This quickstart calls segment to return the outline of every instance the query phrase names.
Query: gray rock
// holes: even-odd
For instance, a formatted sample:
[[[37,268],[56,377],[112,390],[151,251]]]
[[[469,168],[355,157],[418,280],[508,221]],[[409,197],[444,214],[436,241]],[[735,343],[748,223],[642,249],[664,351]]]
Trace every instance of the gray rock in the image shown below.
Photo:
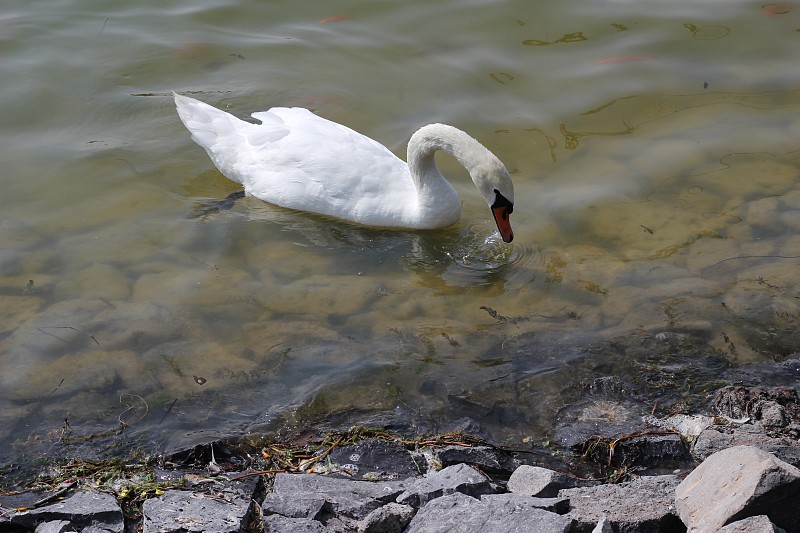
[[[786,502],[796,502],[800,496],[800,469],[778,459],[772,454],[751,446],[736,446],[713,454],[688,475],[676,489],[676,505],[681,518],[688,528],[698,533],[713,532],[727,524],[750,516],[765,515],[776,525],[791,531],[800,530],[800,514],[796,510],[796,505],[786,505]]]
[[[70,522],[65,520],[56,520],[54,521],[44,522],[38,525],[35,530],[35,533],[64,533],[72,529]]]
[[[121,533],[124,529],[124,521],[123,514],[114,496],[104,493],[85,492],[81,491],[62,501],[31,510],[18,513],[12,517],[12,523],[33,529],[42,522],[67,521],[73,528],[84,529],[95,526],[97,531],[107,531],[113,533]]]
[[[651,532],[656,531],[664,533],[685,531],[685,527],[675,513],[674,502],[674,490],[679,481],[677,477],[672,475],[642,477],[623,483],[612,485],[601,485],[593,487],[565,489],[559,491],[559,496],[569,498],[571,509],[567,516],[575,521],[574,531],[591,531],[604,516],[616,531],[622,533]]]
[[[400,481],[368,482],[323,476],[312,474],[288,474],[278,473],[275,478],[272,490],[273,496],[268,496],[263,509],[265,513],[279,513],[288,512],[290,517],[310,517],[319,516],[320,511],[327,511],[333,515],[338,515],[357,520],[364,518],[371,512],[385,504],[391,502],[403,491],[404,483]],[[296,499],[298,505],[288,507],[287,500]],[[308,506],[304,513],[300,508],[303,502]],[[319,507],[319,500],[325,501],[324,508]]]
[[[485,503],[491,503],[495,505],[503,505],[516,506],[522,508],[534,508],[543,510],[558,514],[565,514],[569,512],[570,508],[569,498],[541,498],[528,496],[520,494],[506,493],[504,494],[487,494],[480,497],[481,501]]]
[[[375,510],[365,517],[358,525],[358,533],[402,533],[413,517],[415,513],[414,507],[394,503],[390,503]]]
[[[776,526],[764,514],[759,516],[751,517],[727,525],[717,531],[717,533],[786,533],[786,531]]]
[[[645,435],[625,441],[626,447],[629,450],[637,457],[638,464],[642,464],[646,466],[657,466],[669,462],[677,462],[690,460],[690,456],[688,448],[679,435],[675,434],[669,434],[667,435]],[[622,464],[626,464],[623,460]]]
[[[110,529],[103,524],[93,523],[87,527],[82,530],[82,533],[114,533],[115,530]]]
[[[754,446],[773,454],[780,459],[792,465],[800,467],[800,447],[789,438],[778,436],[772,436],[766,432],[762,426],[748,423],[740,426],[726,427],[712,427],[703,431],[696,441],[691,451],[692,455],[696,461],[702,462],[714,453],[736,446]]]
[[[442,465],[446,467],[462,463],[469,464],[478,467],[482,471],[490,475],[495,475],[506,476],[520,466],[520,461],[507,452],[488,446],[472,446],[468,447],[458,446],[447,446],[438,451],[437,455]]]
[[[478,501],[471,497],[460,493],[453,493],[436,499],[421,508],[408,526],[407,533],[468,533],[481,532],[504,533],[566,533],[569,529],[571,521],[565,517],[514,501],[491,498]]]
[[[272,492],[267,494],[262,505],[262,511],[266,514],[276,514],[290,518],[308,518],[318,520],[322,519],[326,514],[329,515],[333,514],[331,507],[324,497],[313,494],[281,493]]]
[[[197,532],[234,533],[239,531],[247,517],[250,501],[244,498],[213,498],[205,494],[186,491],[171,490],[158,497],[146,500],[143,505],[143,533],[188,533]]]
[[[404,492],[397,497],[396,501],[401,504],[406,504],[417,507],[441,496],[458,492],[472,496],[478,496],[493,492],[488,478],[470,466],[463,464],[451,466],[430,474],[413,482]]]
[[[427,464],[424,460],[420,461],[415,461],[411,453],[399,442],[379,439],[368,439],[349,446],[333,449],[328,457],[332,463],[349,466],[348,471],[357,479],[378,479],[382,480],[403,479],[424,474],[427,470]]]
[[[572,488],[579,486],[578,480],[563,473],[536,466],[522,465],[513,472],[508,481],[507,487],[510,492],[529,496],[546,497],[555,497],[561,489]]]
[[[765,426],[784,427],[789,426],[789,419],[785,407],[774,401],[768,401],[761,405],[760,420]]]
[[[322,523],[312,519],[306,518],[289,518],[278,515],[265,516],[263,520],[264,533],[326,533],[327,529]]]

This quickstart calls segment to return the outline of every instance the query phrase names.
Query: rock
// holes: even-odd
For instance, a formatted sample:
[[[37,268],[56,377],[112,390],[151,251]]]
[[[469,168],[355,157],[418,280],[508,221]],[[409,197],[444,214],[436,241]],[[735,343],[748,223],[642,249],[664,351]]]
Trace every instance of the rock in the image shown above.
[[[502,494],[489,494],[481,496],[481,501],[485,503],[492,503],[497,505],[499,502],[508,505],[530,508],[536,508],[558,514],[568,514],[570,507],[570,503],[568,498],[562,498],[558,497],[550,498],[546,498],[532,497],[520,494],[506,493]]]
[[[718,530],[717,533],[787,533],[783,529],[776,527],[764,514],[759,516],[751,517],[732,523]]]
[[[698,533],[713,532],[727,524],[750,516],[765,515],[776,525],[791,531],[800,530],[800,515],[796,510],[796,505],[786,505],[786,502],[796,501],[800,494],[800,469],[778,459],[773,455],[752,446],[736,446],[716,453],[710,456],[684,479],[676,490],[676,504],[680,517],[689,529]]]
[[[570,520],[562,516],[512,501],[499,499],[483,499],[479,501],[462,493],[453,493],[433,500],[420,509],[407,528],[406,533],[464,533],[483,532],[502,533],[509,532],[546,533],[569,532]]]
[[[203,493],[174,490],[169,490],[164,494],[155,498],[146,500],[143,505],[143,533],[187,533],[198,532],[235,533],[239,531],[248,517],[250,500],[240,497],[211,497]]]
[[[492,492],[491,484],[485,476],[466,464],[461,464],[448,467],[419,479],[411,485],[401,494],[396,498],[398,503],[411,505],[417,507],[441,496],[458,492],[471,496],[478,496]]]
[[[415,511],[411,506],[394,503],[390,503],[373,511],[358,523],[358,533],[402,533],[414,516]]]
[[[56,521],[44,522],[38,525],[35,530],[35,533],[64,533],[72,529],[71,522],[64,520],[54,520]]]
[[[530,496],[545,497],[552,497],[558,495],[559,490],[569,488],[577,487],[579,483],[577,479],[573,477],[563,473],[536,466],[522,465],[514,471],[508,481],[507,487],[510,492]]]
[[[482,471],[492,476],[507,476],[520,466],[520,462],[509,453],[489,446],[472,446],[468,447],[458,446],[447,446],[438,451],[438,457],[442,465],[446,467],[462,463],[472,465],[477,467]]]
[[[766,402],[761,406],[761,421],[765,426],[786,427],[789,423],[789,419],[785,408],[777,402],[772,401]]]
[[[754,387],[732,386],[720,389],[715,395],[714,404],[715,409],[722,415],[735,419],[752,417],[757,420],[763,420],[767,410],[765,425],[776,425],[782,427],[788,424],[791,418],[800,418],[800,401],[795,390],[790,387],[774,387],[770,388]]]
[[[335,515],[356,520],[360,520],[379,507],[394,500],[403,490],[404,486],[403,482],[394,481],[386,482],[374,482],[360,481],[309,474],[286,474],[280,473],[275,476],[272,492],[265,500],[262,510],[266,514],[279,514],[292,518],[309,518],[316,517],[324,521],[328,516]],[[297,500],[293,506],[289,503],[292,499]],[[303,510],[302,504],[308,506]]]
[[[320,520],[326,515],[333,515],[333,510],[324,497],[313,494],[300,494],[292,492],[288,493],[277,493],[273,492],[266,495],[265,499],[262,505],[262,510],[267,514],[275,514],[290,518],[307,518],[316,520]]]
[[[787,463],[800,467],[800,449],[797,445],[797,441],[788,434],[768,434],[762,425],[746,423],[741,425],[715,426],[707,429],[701,433],[691,450],[691,454],[696,461],[702,462],[714,453],[736,446],[754,446],[769,452]]]
[[[667,464],[683,464],[690,459],[689,451],[679,435],[675,434],[660,435],[652,434],[646,434],[621,442],[622,453],[618,459],[621,464],[631,464],[634,460],[645,467],[660,466]],[[630,458],[630,462],[625,461]]]
[[[424,474],[428,467],[424,460],[415,460],[411,453],[400,442],[380,439],[368,439],[349,446],[333,449],[328,457],[331,463],[339,465],[342,470],[347,470],[355,479],[383,480],[403,479]]]
[[[624,483],[583,488],[564,489],[558,492],[560,497],[568,497],[570,501],[570,511],[567,516],[575,521],[575,531],[591,531],[604,516],[615,530],[628,533],[657,531],[661,533],[684,532],[685,528],[675,513],[673,492],[678,483],[678,477],[671,475],[641,477]]]
[[[11,523],[33,529],[41,523],[67,521],[72,529],[77,528],[86,531],[101,531],[117,533],[122,533],[124,529],[124,521],[123,514],[116,500],[112,495],[104,493],[78,492],[65,500],[61,501],[35,509],[18,513],[12,517]]]
[[[327,528],[322,523],[312,519],[306,518],[289,518],[278,515],[264,516],[263,523],[264,533],[327,533]]]

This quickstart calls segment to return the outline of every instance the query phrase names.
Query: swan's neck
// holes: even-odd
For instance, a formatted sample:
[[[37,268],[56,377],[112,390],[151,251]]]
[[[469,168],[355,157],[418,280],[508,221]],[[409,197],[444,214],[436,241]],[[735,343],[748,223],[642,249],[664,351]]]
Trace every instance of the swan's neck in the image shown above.
[[[449,153],[467,170],[481,193],[485,196],[484,186],[480,183],[481,169],[489,162],[499,161],[492,153],[472,137],[457,128],[442,124],[431,124],[423,127],[413,134],[408,144],[407,160],[411,176],[417,189],[420,211],[425,212],[447,210],[451,213],[455,213],[452,223],[460,217],[460,201],[455,190],[441,174],[435,163],[434,154],[439,150]]]

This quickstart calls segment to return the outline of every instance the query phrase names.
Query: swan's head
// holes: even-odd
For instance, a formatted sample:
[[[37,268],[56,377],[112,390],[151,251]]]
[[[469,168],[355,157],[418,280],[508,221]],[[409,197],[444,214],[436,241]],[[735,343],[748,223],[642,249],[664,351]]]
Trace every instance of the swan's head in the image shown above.
[[[494,158],[476,169],[473,178],[479,190],[489,205],[503,241],[507,243],[513,241],[513,233],[510,223],[510,216],[513,211],[514,201],[514,190],[513,183],[505,166],[498,159]]]

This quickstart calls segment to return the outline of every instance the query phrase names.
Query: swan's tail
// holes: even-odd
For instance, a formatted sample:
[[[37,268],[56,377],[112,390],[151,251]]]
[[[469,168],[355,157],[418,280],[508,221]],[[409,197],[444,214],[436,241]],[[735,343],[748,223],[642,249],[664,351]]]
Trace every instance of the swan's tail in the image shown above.
[[[243,121],[226,112],[222,111],[200,101],[173,92],[178,115],[191,134],[192,140],[207,150],[212,150],[218,139],[234,134]]]

